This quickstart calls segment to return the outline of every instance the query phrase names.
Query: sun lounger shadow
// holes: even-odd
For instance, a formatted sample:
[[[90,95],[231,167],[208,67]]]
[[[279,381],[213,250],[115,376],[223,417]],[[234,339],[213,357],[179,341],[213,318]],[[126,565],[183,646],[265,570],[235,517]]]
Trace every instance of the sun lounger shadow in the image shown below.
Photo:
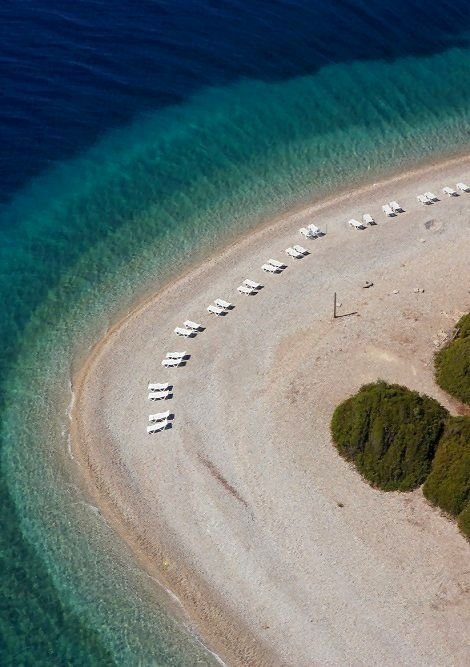
[[[356,315],[358,314],[358,311],[354,311],[350,312],[341,314],[336,314],[335,319],[343,318],[346,317]]]

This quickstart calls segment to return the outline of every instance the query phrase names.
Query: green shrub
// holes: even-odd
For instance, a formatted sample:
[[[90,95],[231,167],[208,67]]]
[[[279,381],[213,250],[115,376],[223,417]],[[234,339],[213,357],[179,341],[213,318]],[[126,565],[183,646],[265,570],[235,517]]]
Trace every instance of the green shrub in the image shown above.
[[[434,504],[455,517],[464,512],[470,503],[470,417],[456,417],[449,419],[442,438],[438,446],[429,476],[426,481],[423,488],[424,495]]]
[[[357,394],[340,404],[334,412],[331,425],[333,439],[340,454],[349,460],[353,461],[364,477],[373,485],[385,490],[410,490],[420,485],[428,475],[435,450],[447,416],[447,411],[435,400],[398,385],[389,385],[383,382],[362,386]]]
[[[470,538],[470,501],[464,510],[460,514],[458,518],[458,524],[459,528],[464,535],[468,538]]]
[[[436,380],[441,388],[464,403],[470,404],[470,313],[460,319],[455,328],[456,335],[452,341],[436,354],[435,360]]]

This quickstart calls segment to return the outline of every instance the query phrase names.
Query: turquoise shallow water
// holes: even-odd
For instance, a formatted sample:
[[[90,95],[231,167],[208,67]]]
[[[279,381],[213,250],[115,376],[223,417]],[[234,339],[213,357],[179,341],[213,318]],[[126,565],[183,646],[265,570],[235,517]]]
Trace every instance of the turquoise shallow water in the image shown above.
[[[434,56],[328,66],[313,75],[270,84],[249,79],[223,88],[207,89],[185,104],[137,119],[129,128],[113,132],[80,157],[51,170],[22,192],[5,212],[0,243],[0,289],[2,302],[9,305],[0,324],[3,344],[2,426],[4,478],[11,503],[7,510],[19,523],[26,546],[6,539],[3,549],[4,560],[37,559],[53,585],[53,593],[32,578],[37,608],[19,607],[15,635],[4,636],[12,665],[31,662],[37,648],[24,641],[18,654],[18,636],[27,637],[31,614],[38,616],[42,631],[34,639],[47,652],[73,656],[73,664],[143,664],[176,665],[211,664],[212,658],[167,610],[166,598],[140,569],[94,508],[87,504],[76,481],[68,443],[68,410],[71,400],[70,381],[73,364],[113,321],[130,307],[137,294],[155,289],[171,276],[264,218],[305,199],[316,199],[343,184],[378,178],[389,170],[419,162],[426,157],[467,150],[470,124],[470,53],[462,47]],[[56,608],[59,599],[61,611],[47,616],[48,603]],[[11,585],[6,595],[16,595]]]

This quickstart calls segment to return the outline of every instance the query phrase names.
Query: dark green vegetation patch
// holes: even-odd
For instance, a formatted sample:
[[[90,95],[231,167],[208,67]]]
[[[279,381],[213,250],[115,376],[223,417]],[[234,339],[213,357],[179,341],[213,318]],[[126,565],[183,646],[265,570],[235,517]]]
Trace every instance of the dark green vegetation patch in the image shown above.
[[[466,404],[470,404],[470,313],[460,319],[455,328],[455,336],[451,342],[438,352],[435,358],[436,378],[437,383],[447,392]]]
[[[423,488],[424,495],[434,504],[453,516],[459,517],[459,526],[466,535],[470,537],[470,417],[465,417],[450,418],[446,426],[445,431],[437,449],[430,473]]]
[[[433,457],[447,417],[447,411],[435,400],[419,393],[398,385],[391,385],[381,381],[361,387],[357,394],[340,404],[334,412],[331,428],[333,439],[340,454],[349,460],[353,461],[364,477],[373,485],[385,490],[410,490],[422,484],[428,475]]]

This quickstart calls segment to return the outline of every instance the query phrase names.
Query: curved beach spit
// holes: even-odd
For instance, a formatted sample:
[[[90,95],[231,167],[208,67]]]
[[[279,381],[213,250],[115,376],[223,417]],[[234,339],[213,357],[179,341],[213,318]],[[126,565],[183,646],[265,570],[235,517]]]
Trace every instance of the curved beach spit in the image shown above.
[[[75,381],[74,446],[87,485],[108,520],[135,551],[138,561],[179,598],[195,629],[229,665],[467,665],[470,661],[470,549],[455,525],[426,503],[421,493],[383,493],[370,488],[335,451],[328,431],[333,408],[362,384],[380,378],[434,395],[452,411],[456,409],[434,383],[432,360],[435,345],[470,303],[470,194],[447,196],[441,189],[470,179],[470,159],[445,163],[359,190],[293,214],[244,238],[166,288],[116,326],[96,347]],[[175,416],[170,429],[147,435],[148,415],[169,409]],[[173,398],[152,403],[147,397],[148,382],[173,384]],[[183,368],[164,369],[160,361],[172,350],[185,350],[192,356]],[[183,343],[173,331],[188,318],[202,324],[206,329]],[[236,305],[225,317],[210,315],[206,309],[218,297]],[[305,240],[297,230],[312,222],[328,233],[317,240]],[[236,289],[246,277],[265,285],[255,296],[239,294]],[[277,276],[260,270],[270,257],[289,265]],[[360,219],[369,212],[378,223],[361,230],[348,225],[349,219]],[[386,218],[381,206],[396,199],[407,212]],[[311,254],[299,260],[286,256],[285,249],[297,244],[307,247]],[[441,199],[433,204],[418,203],[417,195],[431,191]],[[338,316],[332,320],[333,292],[338,292]]]

